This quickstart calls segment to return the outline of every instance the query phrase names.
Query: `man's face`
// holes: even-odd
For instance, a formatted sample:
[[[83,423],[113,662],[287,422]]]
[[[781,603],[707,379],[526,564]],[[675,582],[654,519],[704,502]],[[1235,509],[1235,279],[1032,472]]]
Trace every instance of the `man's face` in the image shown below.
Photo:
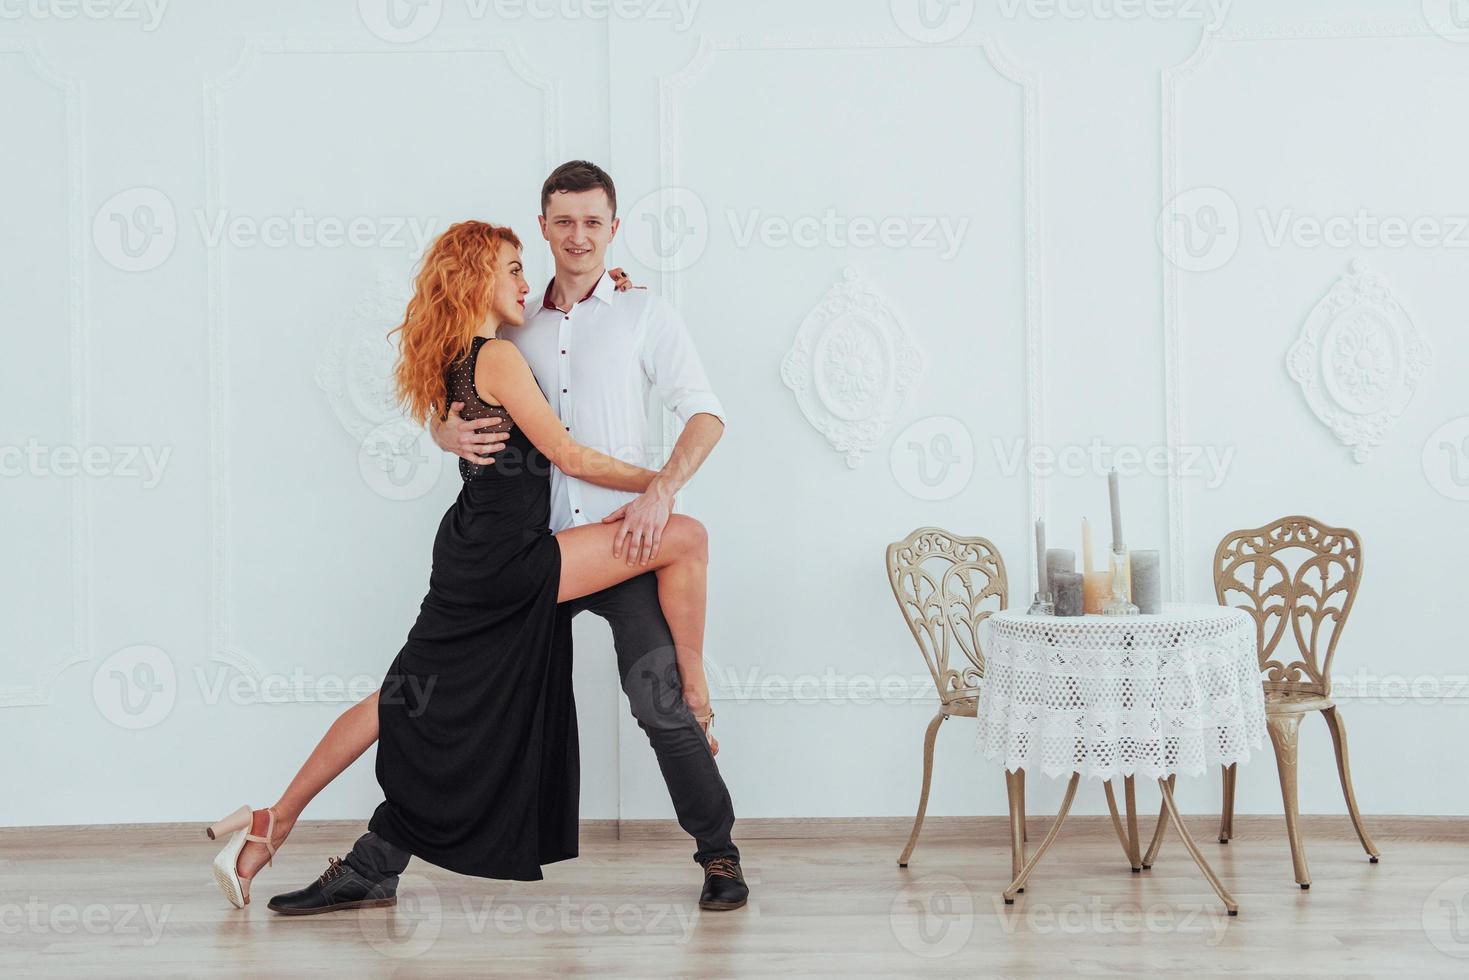
[[[543,236],[551,247],[557,271],[572,275],[593,272],[604,267],[606,250],[616,233],[620,222],[613,218],[610,203],[603,188],[594,188],[585,191],[552,193],[540,222]]]

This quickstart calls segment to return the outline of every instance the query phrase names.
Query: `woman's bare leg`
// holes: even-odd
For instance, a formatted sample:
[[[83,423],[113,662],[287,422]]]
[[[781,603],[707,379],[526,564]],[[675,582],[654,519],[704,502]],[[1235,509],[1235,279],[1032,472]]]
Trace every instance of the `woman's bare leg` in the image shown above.
[[[378,691],[342,712],[322,738],[272,809],[276,816],[273,841],[278,847],[289,833],[307,804],[370,747],[378,739]],[[262,843],[250,842],[245,845],[237,863],[238,873],[243,877],[251,877],[268,862],[268,851]],[[265,826],[252,828],[253,833],[265,836]]]
[[[564,602],[596,592],[651,571],[657,572],[660,602],[680,655],[687,649],[701,656],[705,619],[708,548],[706,529],[696,519],[676,514],[671,517],[665,529],[657,557],[646,563],[629,565],[625,558],[613,555],[612,548],[620,526],[615,524],[592,524],[570,528],[555,535],[561,550],[561,572],[558,602]]]
[[[562,554],[561,584],[557,602],[565,602],[609,587],[652,570],[657,573],[659,601],[673,639],[685,700],[697,718],[706,718],[709,712],[708,693],[702,663],[706,611],[708,550],[707,531],[698,521],[684,515],[673,515],[666,526],[657,558],[646,564],[628,565],[625,557],[614,557],[611,548],[620,528],[617,524],[593,524],[568,529],[556,535]],[[717,751],[717,744],[711,737],[711,750]]]

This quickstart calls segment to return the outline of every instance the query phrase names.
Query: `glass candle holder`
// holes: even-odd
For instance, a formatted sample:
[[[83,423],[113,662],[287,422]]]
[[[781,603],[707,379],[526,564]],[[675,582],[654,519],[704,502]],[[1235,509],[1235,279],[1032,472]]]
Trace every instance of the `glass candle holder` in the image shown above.
[[[1027,615],[1040,616],[1050,616],[1054,614],[1053,593],[1049,592],[1037,592],[1030,607],[1027,611]]]
[[[1111,598],[1102,609],[1103,614],[1109,616],[1130,616],[1139,614],[1139,608],[1128,599],[1129,584],[1128,579],[1128,560],[1126,551],[1113,551],[1112,556],[1112,581]]]

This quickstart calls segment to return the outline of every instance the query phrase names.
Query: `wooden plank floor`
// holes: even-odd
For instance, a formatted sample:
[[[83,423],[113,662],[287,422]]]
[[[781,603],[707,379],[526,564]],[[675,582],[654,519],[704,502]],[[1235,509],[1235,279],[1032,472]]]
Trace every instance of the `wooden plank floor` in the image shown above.
[[[1464,976],[1469,970],[1469,822],[1460,819],[1372,818],[1383,862],[1369,865],[1344,818],[1307,818],[1306,829],[1314,885],[1308,893],[1296,888],[1280,818],[1239,817],[1236,841],[1219,846],[1210,819],[1190,820],[1200,844],[1242,906],[1239,918],[1228,918],[1173,834],[1152,871],[1131,875],[1105,818],[1073,817],[1013,908],[998,898],[1010,870],[1003,819],[932,819],[907,870],[896,866],[907,820],[741,821],[736,830],[753,896],[745,910],[701,913],[695,904],[701,880],[689,840],[672,825],[586,826],[580,859],[549,867],[542,883],[501,882],[460,877],[415,861],[403,881],[398,909],[298,918],[276,917],[264,907],[270,895],[304,885],[349,846],[361,827],[341,822],[300,824],[273,867],[257,879],[255,904],[241,912],[228,907],[213,884],[208,867],[216,848],[195,825],[0,829],[0,974],[7,976],[691,976],[1052,977],[1066,975]],[[1032,847],[1045,828],[1038,818],[1031,823]]]

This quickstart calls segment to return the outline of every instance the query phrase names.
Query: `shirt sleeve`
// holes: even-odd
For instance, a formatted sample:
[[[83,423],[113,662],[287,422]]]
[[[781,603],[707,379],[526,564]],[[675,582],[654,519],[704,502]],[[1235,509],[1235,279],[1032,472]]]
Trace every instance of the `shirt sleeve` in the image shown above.
[[[696,349],[680,314],[672,305],[656,297],[650,297],[654,301],[642,354],[643,368],[663,403],[686,425],[695,414],[709,413],[727,424],[724,408],[711,387]]]

